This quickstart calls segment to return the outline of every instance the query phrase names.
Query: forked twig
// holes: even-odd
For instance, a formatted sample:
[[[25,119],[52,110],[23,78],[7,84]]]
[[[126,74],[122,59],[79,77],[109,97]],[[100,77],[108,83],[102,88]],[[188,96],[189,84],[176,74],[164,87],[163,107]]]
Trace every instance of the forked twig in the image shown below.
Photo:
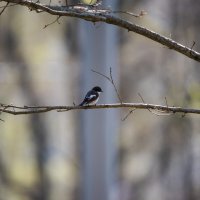
[[[57,17],[54,21],[50,23],[45,25],[43,28],[44,29],[53,24],[57,22],[59,24],[60,24],[59,20],[61,16],[57,16]]]
[[[152,109],[148,108],[147,109],[148,111],[153,114],[157,116],[164,116],[173,114],[173,113],[168,111],[166,112],[167,111],[162,111],[160,110],[156,112],[157,111],[152,111]],[[139,92],[138,95],[141,99],[144,104],[145,104],[145,102],[143,98]],[[168,108],[168,105],[167,106]]]
[[[120,96],[114,81],[112,75],[112,68],[110,68],[110,77],[107,76],[99,72],[92,69],[91,70],[91,71],[100,75],[107,79],[113,86],[117,95],[118,99],[122,105],[123,102]]]

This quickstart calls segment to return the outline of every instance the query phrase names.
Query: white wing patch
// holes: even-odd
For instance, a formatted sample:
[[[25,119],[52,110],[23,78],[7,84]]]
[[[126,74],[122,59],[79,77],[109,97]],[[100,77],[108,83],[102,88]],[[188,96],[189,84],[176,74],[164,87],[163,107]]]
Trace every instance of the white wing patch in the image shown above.
[[[91,95],[87,97],[87,99],[91,99],[96,97],[96,95]]]

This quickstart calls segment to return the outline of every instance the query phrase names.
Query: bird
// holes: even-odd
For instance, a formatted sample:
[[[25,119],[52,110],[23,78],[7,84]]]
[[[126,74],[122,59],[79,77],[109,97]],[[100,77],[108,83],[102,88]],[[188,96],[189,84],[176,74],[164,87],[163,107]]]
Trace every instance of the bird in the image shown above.
[[[90,91],[87,92],[87,93],[83,101],[81,101],[83,102],[79,104],[79,106],[92,105],[94,105],[98,102],[100,94],[101,93],[103,92],[101,88],[98,86],[93,87]]]

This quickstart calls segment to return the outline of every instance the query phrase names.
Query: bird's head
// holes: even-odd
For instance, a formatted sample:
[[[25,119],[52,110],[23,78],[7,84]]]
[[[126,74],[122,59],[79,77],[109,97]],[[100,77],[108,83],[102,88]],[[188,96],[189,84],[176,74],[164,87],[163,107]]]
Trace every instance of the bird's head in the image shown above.
[[[102,90],[99,86],[95,86],[95,87],[91,89],[99,93],[104,92]]]

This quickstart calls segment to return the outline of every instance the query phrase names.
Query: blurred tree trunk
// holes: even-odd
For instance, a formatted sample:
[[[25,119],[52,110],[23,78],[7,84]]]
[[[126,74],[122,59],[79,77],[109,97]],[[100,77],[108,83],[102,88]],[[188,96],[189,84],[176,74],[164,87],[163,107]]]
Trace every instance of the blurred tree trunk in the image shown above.
[[[115,183],[116,175],[116,166],[115,162],[116,156],[116,140],[119,128],[119,122],[118,111],[116,110],[99,110],[82,112],[80,118],[81,122],[80,127],[81,147],[81,166],[82,172],[81,176],[82,194],[80,199],[89,200],[108,200],[115,199],[114,194],[116,191]],[[102,94],[100,98],[100,102],[107,103],[116,102],[116,96],[113,87],[107,80],[91,71],[92,68],[102,73],[109,75],[109,68],[112,67],[113,75],[117,85],[119,84],[118,43],[118,32],[117,28],[111,27],[108,25],[100,23],[96,24],[92,24],[81,20],[79,33],[81,56],[80,54],[81,66],[81,97],[83,98],[87,91],[91,89],[92,87],[97,85],[101,86],[104,92]],[[112,6],[113,9],[117,9],[117,1],[107,1],[108,5]]]
[[[18,40],[15,34],[9,27],[10,27],[8,22],[7,27],[4,31],[1,31],[3,36],[2,39],[2,45],[4,50],[5,56],[4,54],[4,59],[11,63],[11,62],[15,63],[11,65],[8,65],[17,69],[19,75],[18,79],[20,88],[24,94],[24,98],[28,101],[30,105],[39,105],[40,97],[38,97],[34,87],[32,84],[32,78],[30,74],[28,66],[24,60],[23,56],[17,51],[15,51],[19,49],[18,44]],[[30,129],[33,136],[36,152],[36,160],[38,168],[38,185],[32,188],[27,188],[27,193],[31,199],[45,200],[48,199],[49,188],[48,181],[45,171],[45,157],[47,153],[47,136],[46,138],[47,132],[46,127],[44,122],[44,118],[38,115],[30,115]],[[13,15],[13,13],[10,14]]]
[[[32,130],[32,134],[34,141],[36,153],[36,157],[38,174],[38,185],[35,186],[33,195],[33,199],[43,200],[47,200],[48,199],[49,191],[49,187],[48,178],[45,171],[45,165],[47,158],[46,159],[48,147],[47,140],[47,129],[44,122],[44,118],[40,115],[31,115],[30,118],[30,129]],[[24,63],[23,59],[16,62],[22,63],[18,65],[18,66],[20,73],[20,84],[23,92],[26,97],[30,103],[30,105],[40,105],[40,98],[37,96],[33,86],[31,85],[32,79],[30,75],[28,70],[28,66]]]
[[[170,122],[165,121],[163,136],[163,142],[160,157],[160,165],[162,184],[164,195],[163,199],[197,200],[200,199],[200,186],[199,182],[200,178],[198,170],[193,170],[199,168],[200,162],[194,151],[197,147],[195,141],[199,133],[196,133],[192,128],[191,120],[187,118],[188,119],[173,119],[168,121]],[[200,24],[196,23],[200,13],[199,11],[200,5],[199,1],[181,0],[175,1],[171,0],[169,3],[169,14],[171,21],[170,20],[172,38],[192,48],[193,42],[198,40],[197,32],[198,34],[200,29]],[[191,73],[191,68],[187,71],[181,70],[181,79],[173,77],[172,85],[179,84],[183,91],[183,102],[184,98],[187,104],[191,101],[188,92],[191,87],[190,82],[185,81],[184,77],[187,78],[188,74]],[[189,64],[198,65],[196,69],[196,73],[194,72],[193,80],[199,81],[199,63],[187,61],[187,58],[180,56],[175,57],[176,65],[183,67]],[[198,49],[198,44],[195,44],[194,49]]]

